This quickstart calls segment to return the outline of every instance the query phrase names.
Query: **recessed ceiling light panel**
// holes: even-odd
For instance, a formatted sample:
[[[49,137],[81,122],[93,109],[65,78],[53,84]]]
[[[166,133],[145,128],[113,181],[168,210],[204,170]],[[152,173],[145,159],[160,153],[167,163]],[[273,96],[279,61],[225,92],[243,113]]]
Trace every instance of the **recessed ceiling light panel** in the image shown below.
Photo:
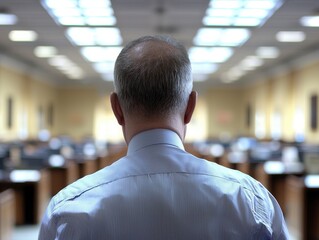
[[[190,61],[193,63],[221,63],[226,61],[232,56],[233,52],[232,48],[226,47],[193,47],[189,49],[189,53]]]
[[[82,54],[88,61],[93,62],[104,62],[115,61],[117,57],[122,49],[122,47],[84,47],[80,49]]]
[[[304,32],[300,31],[281,31],[276,34],[276,39],[280,42],[300,42],[304,41],[306,37]]]
[[[39,46],[34,49],[34,53],[37,57],[42,58],[47,58],[55,56],[57,53],[57,49],[55,47],[51,46]]]
[[[209,6],[203,19],[203,24],[207,26],[247,26],[254,27],[262,25],[278,8],[282,4],[282,0],[217,0],[211,0]]]
[[[280,53],[279,49],[275,47],[268,47],[264,46],[266,47],[259,47],[256,51],[257,56],[261,57],[259,58],[269,59],[273,59],[278,57]]]
[[[111,46],[116,46],[121,45],[122,41],[122,38],[119,29],[117,28],[112,27],[108,28],[102,27],[98,28],[80,27],[73,27],[67,29],[66,32],[67,37],[75,44],[79,46],[90,46],[99,45],[106,46],[104,45]]]
[[[315,16],[305,16],[300,19],[300,22],[302,26],[309,27],[319,27],[319,16],[317,15]]]
[[[55,20],[59,24],[67,26],[114,26],[116,23],[116,19],[114,15],[114,11],[111,5],[111,1],[101,0],[44,0],[41,2],[46,9]]]
[[[14,30],[9,33],[9,38],[11,41],[22,42],[31,42],[37,40],[38,35],[37,34],[35,31],[23,30]]]
[[[218,68],[218,65],[214,63],[199,63],[193,62],[191,65],[192,69],[192,73],[195,74],[201,74],[205,75],[214,73]]]
[[[13,25],[17,23],[18,19],[16,15],[7,13],[0,13],[0,25]]]
[[[194,44],[200,46],[239,46],[246,42],[250,36],[250,32],[248,29],[242,28],[203,28],[199,29],[196,35],[193,40]]]

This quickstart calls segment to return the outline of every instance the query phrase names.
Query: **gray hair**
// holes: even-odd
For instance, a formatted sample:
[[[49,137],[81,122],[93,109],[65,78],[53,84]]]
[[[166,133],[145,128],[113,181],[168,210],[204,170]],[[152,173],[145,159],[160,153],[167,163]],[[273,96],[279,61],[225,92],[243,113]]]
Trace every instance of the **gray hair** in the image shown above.
[[[118,94],[120,103],[124,111],[130,114],[138,114],[146,117],[163,116],[185,109],[193,85],[192,83],[191,66],[187,51],[184,46],[175,40],[167,36],[145,36],[131,42],[123,48],[118,57],[115,64],[114,75],[114,82],[115,90]]]

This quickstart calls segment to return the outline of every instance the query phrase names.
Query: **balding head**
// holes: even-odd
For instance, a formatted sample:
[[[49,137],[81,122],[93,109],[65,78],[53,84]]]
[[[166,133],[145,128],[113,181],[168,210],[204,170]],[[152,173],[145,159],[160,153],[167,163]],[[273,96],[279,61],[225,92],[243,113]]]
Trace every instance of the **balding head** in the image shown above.
[[[187,103],[188,97],[191,92],[192,88],[191,70],[190,63],[186,50],[183,46],[173,39],[168,37],[156,37],[146,36],[138,39],[128,44],[120,53],[116,61],[114,75],[115,90],[117,93],[123,110],[128,114],[139,115],[145,117],[165,116],[177,111],[183,111]]]

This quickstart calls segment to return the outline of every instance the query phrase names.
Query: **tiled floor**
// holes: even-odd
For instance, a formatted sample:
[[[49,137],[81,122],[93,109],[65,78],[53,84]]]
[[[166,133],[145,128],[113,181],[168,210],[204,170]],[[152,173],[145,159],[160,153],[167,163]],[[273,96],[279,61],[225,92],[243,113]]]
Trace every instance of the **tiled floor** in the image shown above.
[[[36,240],[38,239],[39,225],[26,225],[22,226],[19,226],[15,227],[13,233],[12,240]]]

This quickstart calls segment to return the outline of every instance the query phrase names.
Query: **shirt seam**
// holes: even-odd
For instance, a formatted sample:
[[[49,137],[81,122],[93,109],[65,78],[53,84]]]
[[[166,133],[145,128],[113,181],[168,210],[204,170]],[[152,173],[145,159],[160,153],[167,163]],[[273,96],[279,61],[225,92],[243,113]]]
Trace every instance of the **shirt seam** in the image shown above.
[[[59,208],[63,206],[63,204],[74,199],[91,190],[95,188],[115,182],[120,180],[129,178],[147,176],[165,174],[183,174],[188,175],[186,174],[193,175],[206,176],[215,177],[219,179],[222,179],[226,181],[231,181],[231,182],[239,184],[240,186],[246,190],[250,191],[255,196],[259,198],[260,198],[253,190],[242,185],[242,183],[236,179],[222,177],[211,174],[203,173],[197,173],[178,171],[174,172],[172,171],[169,171],[165,172],[159,172],[151,173],[135,174],[129,175],[117,178],[115,178],[106,182],[100,183],[93,186],[89,187],[81,192],[69,197],[66,200],[65,198],[55,204],[55,206],[52,212],[53,215]]]

